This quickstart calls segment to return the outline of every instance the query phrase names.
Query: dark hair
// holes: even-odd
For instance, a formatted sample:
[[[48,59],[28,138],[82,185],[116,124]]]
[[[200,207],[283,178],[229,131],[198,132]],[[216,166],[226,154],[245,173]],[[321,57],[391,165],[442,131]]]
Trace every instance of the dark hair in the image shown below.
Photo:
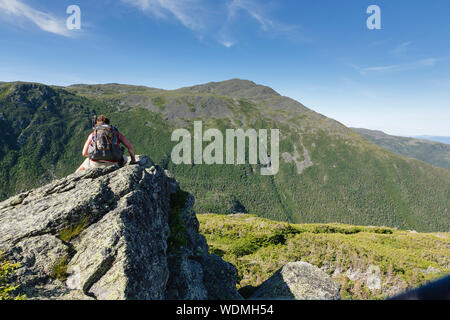
[[[109,124],[110,122],[110,121],[106,116],[102,115],[101,115],[97,117],[97,124]]]

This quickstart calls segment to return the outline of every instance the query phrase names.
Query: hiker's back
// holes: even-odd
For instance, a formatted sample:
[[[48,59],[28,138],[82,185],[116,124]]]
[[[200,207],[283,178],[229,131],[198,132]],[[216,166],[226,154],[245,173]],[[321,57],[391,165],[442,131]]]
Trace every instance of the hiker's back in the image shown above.
[[[117,128],[114,127],[108,124],[103,124],[95,127],[92,136],[92,141],[90,145],[88,150],[89,158],[94,161],[105,161],[118,162],[122,160],[123,156],[123,151],[120,146],[120,141],[118,132]]]

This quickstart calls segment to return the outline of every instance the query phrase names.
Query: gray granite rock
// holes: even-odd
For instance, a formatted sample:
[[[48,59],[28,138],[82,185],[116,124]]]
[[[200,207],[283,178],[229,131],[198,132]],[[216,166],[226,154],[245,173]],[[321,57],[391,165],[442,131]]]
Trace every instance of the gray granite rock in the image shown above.
[[[284,299],[289,300],[293,299],[298,300],[340,300],[340,285],[324,272],[315,266],[305,262],[292,262],[285,265],[259,287],[249,299]]]
[[[236,289],[237,273],[235,268],[218,257],[209,255],[205,238],[198,233],[199,224],[192,207],[195,199],[189,194],[179,218],[183,227],[178,236],[184,239],[183,245],[176,248],[169,248],[171,195],[179,191],[177,182],[148,158],[139,156],[139,164],[84,171],[53,182],[41,188],[23,193],[0,203],[0,250],[5,251],[8,259],[21,265],[12,279],[14,284],[20,285],[18,293],[25,293],[29,299],[101,299],[109,300],[124,299],[241,299]]]

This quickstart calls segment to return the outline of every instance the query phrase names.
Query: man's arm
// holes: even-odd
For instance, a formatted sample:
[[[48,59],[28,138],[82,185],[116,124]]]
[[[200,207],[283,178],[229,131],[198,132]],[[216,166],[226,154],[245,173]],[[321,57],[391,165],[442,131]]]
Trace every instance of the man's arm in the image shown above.
[[[129,142],[127,138],[119,132],[119,136],[120,142],[124,144],[128,150],[130,154],[131,160],[131,164],[132,164],[136,163],[135,156],[135,151],[133,145]]]

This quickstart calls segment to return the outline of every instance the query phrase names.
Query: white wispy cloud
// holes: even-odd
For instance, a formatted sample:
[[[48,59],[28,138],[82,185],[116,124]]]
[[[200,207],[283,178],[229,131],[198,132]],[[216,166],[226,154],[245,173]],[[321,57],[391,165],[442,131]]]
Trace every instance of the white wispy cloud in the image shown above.
[[[9,19],[10,22],[17,23],[21,23],[20,19],[24,19],[32,22],[42,30],[48,32],[64,36],[69,36],[71,35],[69,31],[66,27],[65,20],[57,18],[50,14],[33,8],[30,6],[19,0],[0,0],[0,16],[2,15],[5,17],[11,17],[14,19]],[[19,20],[15,19],[19,17]]]
[[[397,70],[402,67],[400,66],[402,65],[390,65],[386,66],[382,66],[368,67],[360,69],[362,73],[374,72],[378,72],[389,71]]]
[[[149,12],[158,18],[162,18],[167,19],[172,17],[179,21],[186,27],[194,31],[200,31],[204,29],[203,14],[201,7],[202,0],[121,0],[125,3],[136,7],[145,12]]]
[[[273,27],[274,23],[263,11],[260,4],[255,3],[254,1],[248,0],[232,0],[227,3],[226,8],[227,11],[226,18],[222,26],[218,37],[218,41],[223,45],[228,48],[232,46],[237,44],[236,37],[232,31],[233,27],[240,18],[239,14],[243,13],[250,17],[257,22],[261,29],[266,32],[270,30]]]
[[[396,56],[401,56],[405,54],[412,43],[411,41],[407,41],[409,42],[404,42],[400,44],[391,51],[392,54]]]
[[[274,27],[274,23],[265,13],[261,4],[251,0],[232,0],[229,4],[228,8],[229,12],[229,17],[234,18],[239,10],[242,10],[246,12],[261,25],[262,30],[267,31]]]
[[[426,58],[428,59],[423,59],[416,62],[416,65],[421,66],[434,66],[438,63],[444,61],[449,60],[449,58]]]
[[[120,0],[126,4],[131,5],[160,19],[174,19],[179,22],[202,38],[206,35],[210,36],[227,48],[236,45],[239,41],[234,28],[240,21],[242,13],[247,15],[259,25],[261,30],[267,33],[280,34],[291,34],[298,31],[297,26],[287,26],[280,23],[271,18],[270,13],[264,6],[264,2],[253,0],[230,0],[222,1],[200,0]]]
[[[354,69],[358,71],[362,75],[373,73],[399,72],[417,69],[419,68],[432,67],[438,64],[438,63],[450,60],[450,58],[428,58],[417,60],[411,63],[403,64],[386,65],[382,66],[361,67],[356,65],[349,65]]]
[[[232,41],[226,40],[224,41],[222,41],[222,43],[225,47],[229,48],[235,45],[236,43]]]
[[[246,15],[253,19],[259,26],[262,31],[273,38],[284,38],[293,41],[311,42],[305,37],[299,25],[289,25],[278,21],[272,17],[271,9],[273,4],[266,2],[254,0],[230,0],[227,7],[228,11],[227,23],[225,23],[221,34],[228,34],[230,38],[231,33],[228,27],[232,26],[240,21],[242,14]]]

